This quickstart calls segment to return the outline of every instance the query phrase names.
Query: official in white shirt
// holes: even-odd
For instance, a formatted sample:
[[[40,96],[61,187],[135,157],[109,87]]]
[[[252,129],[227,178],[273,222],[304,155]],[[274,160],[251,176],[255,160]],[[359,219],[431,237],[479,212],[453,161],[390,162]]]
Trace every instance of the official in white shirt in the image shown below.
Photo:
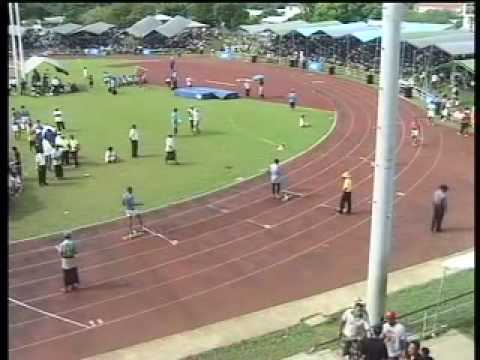
[[[194,130],[196,133],[200,133],[200,128],[201,116],[200,112],[198,108],[194,108],[193,113],[193,124]]]
[[[40,149],[37,149],[37,153],[35,157],[35,162],[37,167],[39,184],[41,186],[45,186],[49,184],[46,181],[46,169],[47,169],[45,156],[44,153],[42,153]]]
[[[136,125],[132,125],[132,127],[129,132],[129,137],[131,144],[132,159],[133,158],[138,158],[138,147],[139,135]]]
[[[62,111],[58,108],[57,108],[53,111],[53,115],[56,126],[58,131],[61,131],[65,129],[65,123],[64,123]]]

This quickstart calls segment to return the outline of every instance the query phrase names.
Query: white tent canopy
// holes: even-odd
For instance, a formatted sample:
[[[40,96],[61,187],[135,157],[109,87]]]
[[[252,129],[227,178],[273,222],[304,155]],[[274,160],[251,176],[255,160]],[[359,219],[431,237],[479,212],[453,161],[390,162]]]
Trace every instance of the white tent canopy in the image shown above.
[[[34,56],[25,61],[24,67],[25,71],[25,74],[27,74],[44,63],[48,64],[52,66],[58,71],[63,72],[68,74],[68,72],[66,68],[59,62],[55,60],[51,59],[47,57],[42,57]]]
[[[475,268],[475,264],[474,251],[470,251],[470,252],[450,258],[442,263],[442,267],[447,271],[456,271],[471,270]]]

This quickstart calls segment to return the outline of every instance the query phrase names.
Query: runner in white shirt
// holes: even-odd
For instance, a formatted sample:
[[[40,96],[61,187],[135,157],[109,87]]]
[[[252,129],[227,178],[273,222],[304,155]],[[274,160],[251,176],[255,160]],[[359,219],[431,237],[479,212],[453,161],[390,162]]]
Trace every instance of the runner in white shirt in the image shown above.
[[[406,332],[405,327],[401,324],[397,322],[398,315],[394,312],[388,312],[385,314],[385,318],[387,321],[383,326],[383,330],[382,335],[384,339],[387,349],[388,355],[390,360],[400,360],[405,353],[406,347]]]
[[[186,78],[186,86],[188,87],[192,87],[192,80],[188,75]]]

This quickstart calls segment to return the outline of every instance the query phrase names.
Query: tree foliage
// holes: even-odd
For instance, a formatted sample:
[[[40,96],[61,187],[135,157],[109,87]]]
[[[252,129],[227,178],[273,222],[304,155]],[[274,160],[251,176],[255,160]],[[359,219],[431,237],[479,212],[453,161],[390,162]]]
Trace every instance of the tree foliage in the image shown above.
[[[311,16],[311,20],[316,21],[321,21],[336,20],[345,23],[359,21],[365,21],[369,19],[381,19],[382,7],[381,3],[316,3],[313,10],[313,16]]]
[[[244,3],[216,3],[214,7],[215,11],[215,15],[217,20],[217,25],[222,25],[229,29],[234,29],[241,25],[246,23],[249,19],[249,15],[247,11]]]
[[[458,15],[450,11],[446,10],[429,10],[423,13],[417,12],[413,10],[409,10],[405,18],[405,21],[415,22],[419,22],[434,23],[443,24],[450,23],[450,20],[455,20],[460,19]]]
[[[192,18],[196,21],[214,26],[216,24],[215,7],[215,3],[202,3],[201,2],[192,4],[191,8],[191,12]]]

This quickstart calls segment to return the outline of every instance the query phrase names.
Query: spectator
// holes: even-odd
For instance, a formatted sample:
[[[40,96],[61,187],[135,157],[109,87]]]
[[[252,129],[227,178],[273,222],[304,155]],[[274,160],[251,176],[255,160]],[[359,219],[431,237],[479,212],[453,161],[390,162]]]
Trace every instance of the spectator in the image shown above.
[[[79,167],[78,154],[80,146],[78,140],[73,136],[75,135],[70,135],[70,139],[68,141],[67,140],[69,153],[74,163],[75,167]],[[69,163],[69,161],[66,162]]]
[[[397,322],[398,314],[394,312],[388,312],[384,315],[387,321],[383,326],[382,335],[385,341],[389,358],[389,360],[401,360],[401,359],[405,353],[406,347],[406,334],[405,327],[401,323]]]
[[[42,153],[41,149],[37,149],[37,153],[35,158],[35,162],[37,166],[39,185],[42,186],[47,186],[48,184],[46,181],[46,168],[47,170],[45,154]]]
[[[59,108],[55,108],[53,112],[53,115],[56,126],[58,131],[61,131],[65,129],[65,125],[62,112]]]
[[[118,161],[118,156],[115,150],[114,150],[112,146],[108,147],[105,153],[104,160],[105,158],[105,163],[114,163]]]
[[[19,152],[17,147],[13,145],[12,149],[14,157],[13,162],[13,169],[15,173],[16,174],[22,178],[22,165],[20,152]]]
[[[53,164],[56,178],[59,180],[63,179],[63,168],[62,164],[63,152],[62,147],[61,145],[57,145],[56,144],[55,149],[53,156]]]
[[[171,135],[168,135],[165,144],[166,144],[165,151],[166,151],[165,164],[168,164],[169,161],[174,161],[178,165],[179,163],[177,159],[176,148],[175,138]]]
[[[424,360],[423,356],[420,353],[420,345],[419,341],[415,340],[413,340],[409,343],[407,351],[406,360]]]
[[[342,314],[339,330],[339,337],[343,339],[344,343],[343,352],[343,356],[349,356],[351,347],[353,341],[360,341],[366,337],[368,330],[369,332],[368,315],[364,309],[363,304],[360,300],[356,300],[354,304],[353,308],[349,308]]]
[[[364,357],[364,360],[388,360],[388,354],[386,346],[381,336],[382,330],[382,325],[380,324],[373,327],[373,332],[372,337],[368,338],[364,338],[362,342],[362,353]]]

